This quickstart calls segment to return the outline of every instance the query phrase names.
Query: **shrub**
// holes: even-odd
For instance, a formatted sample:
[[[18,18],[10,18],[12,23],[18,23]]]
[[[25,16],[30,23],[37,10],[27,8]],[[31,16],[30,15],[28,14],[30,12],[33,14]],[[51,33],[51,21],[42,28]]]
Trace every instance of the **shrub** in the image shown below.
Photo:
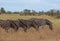
[[[60,16],[56,16],[56,18],[60,19]]]

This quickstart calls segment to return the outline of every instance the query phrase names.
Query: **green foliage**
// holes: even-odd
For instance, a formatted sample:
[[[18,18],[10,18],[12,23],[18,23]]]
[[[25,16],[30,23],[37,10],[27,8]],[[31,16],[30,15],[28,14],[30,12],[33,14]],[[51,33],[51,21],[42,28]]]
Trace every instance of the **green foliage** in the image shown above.
[[[12,12],[10,11],[5,12],[8,14],[12,14]]]
[[[43,15],[56,16],[58,16],[55,18],[60,18],[59,14],[60,16],[60,10],[58,10],[52,9],[46,12],[42,11],[36,12],[38,11],[33,10],[25,9],[22,11],[21,12],[17,11],[11,12],[13,11],[8,11],[6,12],[3,7],[2,7],[0,11],[0,14],[15,14],[26,15],[24,16],[29,15],[35,15],[33,16],[39,15],[37,16]]]
[[[31,14],[30,10],[26,9],[22,12],[24,13],[22,14],[29,15]]]
[[[19,12],[13,12],[13,14],[19,14]]]
[[[3,7],[1,9],[1,13],[5,13],[5,11]]]

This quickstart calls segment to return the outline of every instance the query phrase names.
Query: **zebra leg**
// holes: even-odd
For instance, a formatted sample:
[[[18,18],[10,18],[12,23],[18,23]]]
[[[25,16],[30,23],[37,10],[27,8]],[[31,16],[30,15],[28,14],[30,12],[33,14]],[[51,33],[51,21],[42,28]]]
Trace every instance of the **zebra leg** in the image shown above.
[[[5,28],[5,30],[8,34],[8,29],[10,28]]]
[[[18,27],[15,27],[15,31],[18,31]]]
[[[39,31],[39,27],[40,26],[36,25],[33,27],[37,30],[35,31]]]
[[[27,32],[27,27],[24,27],[24,31]]]
[[[36,30],[39,31],[39,26],[38,27],[37,25]]]

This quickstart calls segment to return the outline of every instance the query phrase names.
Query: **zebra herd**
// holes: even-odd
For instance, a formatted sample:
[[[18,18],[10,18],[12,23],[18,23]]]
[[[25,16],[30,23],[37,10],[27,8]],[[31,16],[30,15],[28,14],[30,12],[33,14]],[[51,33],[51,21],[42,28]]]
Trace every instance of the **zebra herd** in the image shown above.
[[[16,31],[18,31],[18,29],[22,27],[23,28],[25,32],[28,32],[26,31],[32,27],[36,29],[38,31],[39,30],[39,26],[48,25],[50,30],[54,29],[52,27],[52,22],[47,19],[42,19],[32,18],[28,20],[23,19],[11,20],[0,20],[0,27],[4,29],[5,29],[5,30],[7,33],[9,29],[12,28]]]

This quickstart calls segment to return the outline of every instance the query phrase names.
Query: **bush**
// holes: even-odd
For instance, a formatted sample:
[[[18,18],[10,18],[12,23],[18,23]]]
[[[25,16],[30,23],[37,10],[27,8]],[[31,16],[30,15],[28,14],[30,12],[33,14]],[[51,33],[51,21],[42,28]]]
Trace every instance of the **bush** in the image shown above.
[[[60,19],[60,16],[56,16],[56,18]]]

